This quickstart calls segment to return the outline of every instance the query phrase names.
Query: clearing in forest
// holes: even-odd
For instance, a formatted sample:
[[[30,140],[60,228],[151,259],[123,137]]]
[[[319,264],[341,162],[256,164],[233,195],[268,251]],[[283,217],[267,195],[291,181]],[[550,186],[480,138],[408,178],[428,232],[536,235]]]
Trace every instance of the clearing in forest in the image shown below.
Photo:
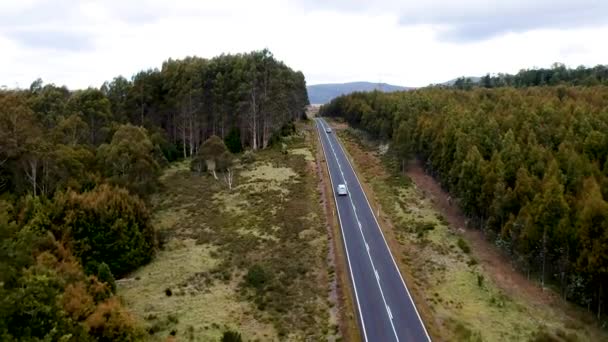
[[[173,333],[179,340],[206,341],[220,339],[225,330],[240,331],[244,340],[274,341],[279,340],[328,340],[336,332],[335,319],[330,317],[330,307],[334,305],[328,298],[330,283],[327,262],[328,238],[318,190],[316,173],[311,170],[315,165],[312,151],[314,135],[309,124],[302,124],[297,135],[283,140],[287,151],[282,151],[280,146],[255,153],[255,160],[237,164],[232,192],[223,183],[206,174],[200,175],[190,172],[188,161],[172,165],[161,178],[164,189],[153,199],[154,221],[163,243],[154,260],[125,279],[120,280],[118,292],[132,311],[143,320],[152,340],[164,340]]]

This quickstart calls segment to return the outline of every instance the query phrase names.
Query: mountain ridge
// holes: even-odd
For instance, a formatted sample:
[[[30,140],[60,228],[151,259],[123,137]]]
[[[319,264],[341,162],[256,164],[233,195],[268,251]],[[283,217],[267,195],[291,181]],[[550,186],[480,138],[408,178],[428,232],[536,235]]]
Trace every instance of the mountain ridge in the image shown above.
[[[375,90],[379,90],[384,92],[405,91],[415,89],[412,87],[401,86],[384,83],[377,83],[362,81],[357,82],[335,83],[330,83],[316,84],[307,86],[309,100],[311,104],[323,104],[328,102],[337,97],[355,92],[366,92]]]

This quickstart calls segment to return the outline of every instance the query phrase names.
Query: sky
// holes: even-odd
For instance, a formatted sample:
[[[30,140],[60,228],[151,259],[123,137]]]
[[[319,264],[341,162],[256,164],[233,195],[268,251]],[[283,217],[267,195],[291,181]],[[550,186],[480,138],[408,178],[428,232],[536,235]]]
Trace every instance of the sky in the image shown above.
[[[131,1],[127,0],[80,1],[76,0],[20,0],[0,2],[0,86],[26,88],[37,78],[74,89],[96,86],[119,75],[129,78],[138,71],[151,68],[160,68],[164,60],[195,55],[208,58],[224,53],[236,53],[269,48],[276,58],[305,74],[308,84],[367,81],[417,87],[446,81],[461,76],[480,76],[489,73],[515,73],[524,68],[549,67],[556,61],[570,66],[608,64],[608,0],[458,0],[367,0],[256,0],[174,0],[170,1],[152,0]]]

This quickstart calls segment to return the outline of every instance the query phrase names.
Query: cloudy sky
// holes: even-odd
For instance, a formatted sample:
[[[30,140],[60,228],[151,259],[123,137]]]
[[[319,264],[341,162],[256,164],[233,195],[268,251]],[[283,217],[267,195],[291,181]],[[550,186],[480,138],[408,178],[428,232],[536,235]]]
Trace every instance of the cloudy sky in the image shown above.
[[[304,71],[308,84],[365,80],[411,86],[422,86],[445,81],[460,76],[504,72],[514,73],[523,68],[548,67],[554,62],[562,62],[569,66],[608,64],[608,0],[424,0],[296,0],[290,1],[268,0],[173,0],[169,1],[151,0],[136,1],[122,0],[87,1],[49,0],[0,1],[0,86],[26,87],[39,76],[46,82],[76,88],[95,86],[118,75],[129,77],[139,70],[161,66],[162,60],[193,55],[204,57],[269,48],[276,57],[295,69]]]

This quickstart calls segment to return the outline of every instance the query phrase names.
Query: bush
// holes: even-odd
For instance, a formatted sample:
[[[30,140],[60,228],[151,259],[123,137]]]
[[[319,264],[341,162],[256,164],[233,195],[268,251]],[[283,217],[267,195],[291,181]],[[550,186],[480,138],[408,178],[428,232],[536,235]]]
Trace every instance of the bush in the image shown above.
[[[70,247],[76,256],[80,258],[87,274],[97,274],[99,263],[106,263],[113,275],[121,276],[148,262],[152,257],[155,245],[155,233],[150,221],[149,214],[144,202],[137,197],[130,195],[127,190],[105,185],[101,185],[91,191],[80,194],[71,191],[57,195],[54,202],[47,204],[45,208],[39,209],[29,223],[36,231],[45,232],[50,230],[58,241],[71,241]]]
[[[233,128],[229,133],[224,139],[225,144],[228,149],[231,153],[238,153],[242,151],[242,149],[240,131],[238,128]]]
[[[256,159],[255,156],[254,152],[250,151],[252,150],[248,150],[244,152],[241,158],[241,163],[245,164],[249,164],[254,163]]]
[[[269,275],[261,266],[256,264],[251,267],[245,277],[246,284],[249,286],[254,288],[258,290],[262,290],[267,284],[270,279]]]
[[[113,294],[116,290],[116,284],[115,279],[108,265],[104,262],[102,262],[102,263],[98,265],[97,272],[97,276],[100,281],[106,283],[110,288]]]
[[[92,315],[87,318],[86,323],[89,329],[89,334],[94,337],[97,341],[136,341],[142,339],[143,333],[137,325],[135,320],[128,311],[123,308],[116,297],[108,301],[100,304]]]
[[[296,128],[294,123],[293,122],[289,122],[285,124],[284,124],[281,129],[281,136],[288,136],[296,133]]]
[[[242,338],[240,333],[239,333],[235,331],[229,330],[224,332],[221,341],[224,342],[242,342]]]
[[[435,229],[436,224],[433,222],[417,222],[416,224],[416,228],[418,232],[430,231],[431,230]]]
[[[470,248],[466,241],[461,238],[459,238],[457,243],[460,248],[464,253],[469,254],[470,252]]]
[[[477,284],[479,288],[483,287],[484,277],[483,275],[479,274],[477,276]]]
[[[549,332],[548,332],[545,327],[541,327],[538,331],[537,330],[531,338],[531,341],[538,342],[556,342],[563,341]]]

